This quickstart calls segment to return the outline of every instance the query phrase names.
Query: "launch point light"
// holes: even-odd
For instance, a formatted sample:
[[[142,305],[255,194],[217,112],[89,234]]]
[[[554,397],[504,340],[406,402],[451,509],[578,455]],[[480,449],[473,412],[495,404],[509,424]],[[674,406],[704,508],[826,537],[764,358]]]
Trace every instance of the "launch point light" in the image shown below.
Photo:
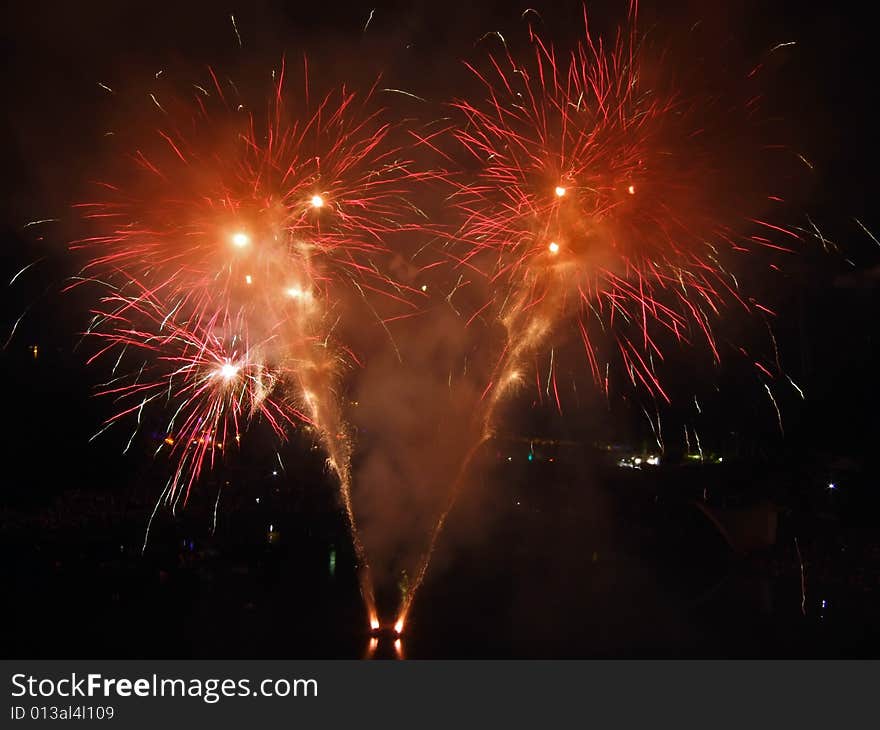
[[[554,255],[558,254],[560,247],[557,242],[554,241],[549,243],[548,248],[549,252]]]
[[[311,197],[310,203],[313,208],[320,208],[324,206],[324,198],[320,195],[317,194]]]
[[[394,625],[394,630],[397,634],[401,634],[403,630],[404,624],[404,618],[400,617]]]
[[[557,197],[563,197],[566,193],[567,192],[565,187],[561,186],[557,186],[555,189],[555,193]]]
[[[377,617],[373,616],[370,619],[370,626],[372,631],[376,631],[380,628],[380,624]]]
[[[241,232],[237,232],[232,235],[231,240],[234,246],[239,248],[243,248],[247,246],[250,242],[250,238],[247,233]]]

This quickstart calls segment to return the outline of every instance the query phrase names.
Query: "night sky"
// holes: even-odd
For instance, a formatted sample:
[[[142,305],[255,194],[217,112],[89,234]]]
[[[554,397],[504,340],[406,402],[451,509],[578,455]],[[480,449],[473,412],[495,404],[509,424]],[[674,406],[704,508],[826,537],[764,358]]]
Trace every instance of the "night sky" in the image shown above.
[[[33,343],[66,349],[83,324],[84,301],[57,292],[74,263],[64,252],[65,241],[72,236],[70,207],[109,155],[102,133],[118,121],[119,105],[98,83],[123,91],[130,85],[139,90],[157,70],[198,78],[209,64],[244,82],[264,76],[284,55],[291,65],[306,53],[315,79],[363,84],[382,74],[383,86],[411,91],[432,103],[428,115],[470,83],[459,60],[475,56],[475,41],[491,30],[503,31],[513,44],[522,30],[521,10],[507,3],[451,4],[444,3],[336,4],[332,9],[299,3],[259,2],[240,8],[210,4],[88,3],[72,7],[11,4],[5,8],[2,47],[6,115],[3,120],[4,188],[2,212],[6,281],[24,265],[41,258],[39,265],[3,294],[3,321],[7,334],[23,310],[29,310],[3,353],[8,367]],[[805,405],[786,391],[783,412],[789,429],[779,448],[830,446],[837,450],[869,449],[876,431],[872,426],[876,404],[874,328],[880,248],[857,226],[856,218],[870,230],[879,225],[874,208],[877,152],[871,132],[877,91],[870,83],[870,22],[857,7],[816,9],[795,3],[736,3],[711,11],[678,2],[659,11],[647,3],[641,9],[641,26],[673,45],[683,30],[699,20],[724,51],[719,57],[733,69],[750,68],[775,43],[797,41],[779,62],[771,58],[765,114],[784,118],[792,148],[801,150],[815,167],[800,193],[799,206],[841,250],[827,255],[813,243],[784,263],[783,276],[750,272],[752,289],[780,313],[773,324],[786,371],[811,396]],[[720,373],[731,396],[717,411],[760,438],[774,437],[775,417],[765,401],[740,414],[743,399],[761,401],[754,382],[735,387],[742,372]],[[563,46],[580,28],[580,3],[538,5],[547,35]],[[594,3],[590,8],[595,28],[610,27],[621,15],[615,3]],[[764,336],[761,323],[732,321],[731,338]],[[69,360],[70,392],[87,390],[92,379]],[[22,228],[29,221],[44,218],[61,219],[36,232]],[[229,14],[234,14],[243,46],[238,45]],[[405,102],[397,112],[411,113]]]
[[[71,206],[114,154],[103,133],[121,122],[120,103],[144,92],[157,72],[202,80],[209,64],[243,85],[264,83],[283,55],[292,69],[307,55],[311,76],[320,83],[367,86],[381,73],[383,87],[405,90],[426,99],[422,104],[394,94],[382,100],[399,116],[442,116],[444,101],[471,90],[473,81],[460,61],[480,54],[480,38],[498,30],[516,47],[525,34],[522,12],[530,7],[540,13],[542,33],[562,48],[580,36],[581,2],[337,2],[333,4],[255,0],[251,2],[158,2],[6,3],[0,13],[0,52],[3,106],[0,235],[3,239],[0,290],[0,361],[5,383],[2,457],[7,506],[38,505],[80,483],[112,484],[130,479],[134,467],[142,494],[158,488],[144,458],[120,457],[120,445],[129,432],[88,442],[113,406],[91,396],[102,370],[84,365],[92,349],[77,342],[88,319],[89,293],[60,291],[79,263],[65,248],[76,233]],[[708,10],[703,2],[642,3],[639,26],[653,37],[668,39],[677,63],[708,63],[697,47],[675,45],[700,21],[706,50],[722,49],[711,63],[739,71],[766,60],[768,81],[764,112],[789,130],[788,142],[814,166],[797,189],[798,225],[806,225],[807,215],[838,248],[827,252],[814,240],[785,260],[782,272],[750,271],[749,290],[779,313],[771,323],[784,369],[808,396],[803,401],[792,387],[777,391],[784,427],[781,434],[774,409],[753,372],[734,360],[715,370],[705,355],[688,349],[667,353],[684,388],[696,382],[707,407],[701,423],[708,449],[736,449],[763,462],[813,470],[844,460],[867,471],[876,451],[879,364],[876,319],[880,302],[880,246],[858,223],[880,238],[876,175],[880,161],[876,140],[877,74],[875,27],[862,3],[814,5],[786,2],[736,2]],[[644,444],[652,439],[638,402],[597,409],[588,378],[576,374],[585,400],[562,415],[526,394],[509,408],[509,433]],[[761,319],[734,316],[722,324],[721,339],[767,348],[769,331]],[[625,13],[624,2],[587,3],[595,29],[613,28]],[[686,420],[694,405],[689,399],[669,407],[670,424]],[[766,57],[773,45],[792,41],[797,45]],[[32,262],[38,262],[8,287],[14,274]],[[48,218],[58,221],[33,227],[27,222]]]

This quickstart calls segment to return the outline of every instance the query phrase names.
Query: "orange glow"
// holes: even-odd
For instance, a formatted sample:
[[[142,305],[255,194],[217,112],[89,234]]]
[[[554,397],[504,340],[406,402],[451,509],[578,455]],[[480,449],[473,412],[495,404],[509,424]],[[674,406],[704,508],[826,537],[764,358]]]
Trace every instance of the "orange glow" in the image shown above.
[[[394,626],[394,631],[399,634],[402,633],[404,625],[404,617],[401,616],[397,621]]]
[[[174,439],[173,437],[169,435],[164,440],[165,443],[169,445],[173,445],[174,443]]]
[[[380,626],[378,619],[374,614],[370,618],[370,626],[372,631],[378,630]]]

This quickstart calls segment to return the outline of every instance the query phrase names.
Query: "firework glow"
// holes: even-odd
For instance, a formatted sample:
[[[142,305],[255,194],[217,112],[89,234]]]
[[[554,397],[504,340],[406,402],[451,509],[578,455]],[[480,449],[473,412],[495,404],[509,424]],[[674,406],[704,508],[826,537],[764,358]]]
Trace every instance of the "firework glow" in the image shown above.
[[[477,440],[464,458],[400,612],[402,623],[424,578],[443,525],[464,483],[469,464],[494,433],[499,406],[519,389],[533,370],[537,389],[562,413],[555,345],[571,334],[580,341],[593,381],[610,398],[615,378],[661,405],[672,400],[663,381],[664,345],[707,347],[717,365],[722,352],[712,326],[732,308],[770,316],[773,312],[740,292],[739,282],[724,262],[752,251],[790,254],[803,239],[800,231],[758,216],[784,199],[759,185],[737,186],[741,155],[757,159],[776,149],[754,141],[755,95],[733,110],[715,98],[689,95],[674,82],[678,75],[650,57],[636,28],[637,3],[632,0],[627,21],[610,44],[593,35],[584,9],[585,38],[568,54],[560,54],[528,26],[532,58],[516,59],[501,34],[490,34],[500,50],[482,64],[465,63],[484,89],[482,98],[461,99],[451,104],[459,121],[449,132],[475,171],[468,176],[450,176],[450,200],[462,222],[455,235],[463,253],[452,257],[452,267],[485,278],[488,294],[486,303],[470,318],[499,322],[505,335],[475,416]],[[775,378],[773,363],[753,362],[766,381]],[[549,352],[549,366],[542,371],[539,361]]]
[[[753,253],[786,256],[813,233],[784,223],[785,198],[775,180],[763,174],[768,155],[795,155],[761,130],[755,67],[732,96],[695,89],[637,29],[638,3],[631,0],[626,19],[610,41],[592,32],[585,8],[581,41],[560,52],[535,31],[536,11],[525,12],[528,52],[514,52],[500,33],[488,33],[478,43],[482,58],[464,62],[478,91],[453,100],[427,137],[411,120],[392,124],[377,103],[377,85],[362,94],[344,86],[315,94],[306,63],[299,84],[289,81],[284,62],[272,74],[268,97],[255,100],[213,70],[184,90],[165,77],[144,94],[130,130],[115,137],[113,163],[91,187],[92,195],[74,205],[84,231],[70,246],[84,261],[69,287],[97,290],[85,339],[97,345],[89,362],[105,363],[111,373],[97,391],[115,402],[115,411],[98,432],[133,423],[129,447],[149,411],[163,413],[164,433],[155,452],[168,454],[172,470],[155,508],[184,506],[203,474],[236,450],[254,422],[268,423],[279,442],[301,427],[316,434],[346,513],[374,654],[380,634],[394,637],[396,654],[402,656],[401,634],[443,528],[481,448],[496,434],[501,407],[532,382],[540,398],[561,412],[560,353],[572,341],[583,354],[579,361],[606,399],[625,390],[642,393],[658,407],[673,400],[663,374],[668,347],[700,347],[720,364],[725,345],[716,335],[717,324],[735,310],[768,318],[775,313],[741,290],[734,263]],[[484,326],[500,333],[498,345],[481,350],[489,365],[464,431],[476,436],[456,453],[452,479],[392,623],[381,619],[352,497],[356,444],[345,392],[353,373],[370,367],[345,332],[366,322],[394,345],[388,323],[419,315],[447,278],[458,281],[446,301],[462,289],[482,291],[477,306],[456,314],[464,330]],[[444,241],[439,258],[403,277],[399,263],[412,243],[435,254],[437,238]],[[739,349],[753,365],[783,427],[771,385],[782,366]],[[429,183],[443,189],[444,212],[434,221],[416,205]],[[445,162],[432,168],[420,162],[427,149]],[[422,97],[396,89],[381,89],[423,102]]]
[[[152,134],[124,154],[127,167],[117,180],[96,183],[102,197],[76,205],[91,232],[71,247],[90,256],[72,286],[96,285],[103,291],[87,334],[101,345],[92,359],[113,357],[113,378],[99,390],[124,405],[105,425],[106,429],[134,413],[139,425],[144,409],[156,405],[168,412],[167,435],[158,450],[169,449],[175,467],[159,502],[184,505],[203,470],[236,446],[254,418],[267,421],[281,440],[290,428],[307,425],[319,434],[331,471],[336,475],[357,554],[365,603],[372,613],[372,589],[351,503],[351,438],[342,409],[342,375],[361,363],[336,333],[352,296],[360,308],[373,312],[370,296],[386,297],[409,308],[408,291],[384,273],[388,237],[410,227],[407,195],[414,176],[400,150],[388,143],[390,126],[372,106],[370,93],[362,97],[344,88],[311,98],[307,80],[299,97],[288,92],[282,63],[264,116],[249,110],[241,99],[231,98],[212,69],[210,90],[198,86],[188,99],[150,95],[158,110]]]

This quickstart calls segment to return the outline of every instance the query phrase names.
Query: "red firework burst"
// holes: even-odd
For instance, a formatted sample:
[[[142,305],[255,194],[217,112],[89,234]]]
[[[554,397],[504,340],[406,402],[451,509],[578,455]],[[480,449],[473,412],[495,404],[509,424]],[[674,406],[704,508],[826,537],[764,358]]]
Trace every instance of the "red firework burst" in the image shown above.
[[[629,381],[668,402],[656,363],[664,358],[660,339],[670,336],[681,344],[703,339],[717,361],[721,357],[711,325],[731,301],[750,311],[761,306],[740,294],[738,283],[724,262],[730,252],[743,252],[758,246],[787,252],[798,233],[759,218],[757,212],[778,198],[742,182],[744,167],[766,152],[752,123],[756,97],[737,107],[722,96],[688,96],[677,77],[649,58],[635,30],[636,3],[631,3],[628,28],[619,30],[612,45],[590,35],[585,11],[586,37],[564,58],[529,28],[533,57],[527,63],[518,62],[505,46],[500,59],[491,54],[486,70],[467,64],[486,90],[483,99],[455,102],[463,122],[452,132],[477,166],[474,178],[457,183],[453,198],[463,220],[458,236],[468,247],[457,263],[474,268],[489,278],[494,293],[482,311],[498,317],[508,332],[506,346],[486,392],[492,403],[520,376],[521,362],[565,322],[573,322],[582,340],[594,379],[607,390],[610,355],[600,353],[597,343],[607,331]]]
[[[362,97],[344,87],[312,99],[307,79],[298,98],[286,91],[283,63],[264,114],[256,114],[231,95],[212,70],[209,84],[194,87],[189,98],[150,96],[157,126],[135,140],[119,179],[97,183],[103,197],[76,205],[92,231],[71,246],[90,255],[77,282],[94,282],[108,290],[88,332],[103,342],[99,355],[114,350],[130,364],[131,380],[106,387],[102,392],[135,400],[108,423],[157,402],[165,403],[169,411],[168,440],[178,460],[170,494],[192,487],[204,464],[255,416],[264,417],[281,436],[293,422],[309,422],[321,433],[347,498],[349,454],[337,396],[339,374],[356,356],[333,337],[345,300],[352,295],[365,299],[375,291],[410,306],[407,289],[384,274],[387,237],[414,228],[407,188],[416,175],[389,136],[392,127],[372,105],[372,91]]]

